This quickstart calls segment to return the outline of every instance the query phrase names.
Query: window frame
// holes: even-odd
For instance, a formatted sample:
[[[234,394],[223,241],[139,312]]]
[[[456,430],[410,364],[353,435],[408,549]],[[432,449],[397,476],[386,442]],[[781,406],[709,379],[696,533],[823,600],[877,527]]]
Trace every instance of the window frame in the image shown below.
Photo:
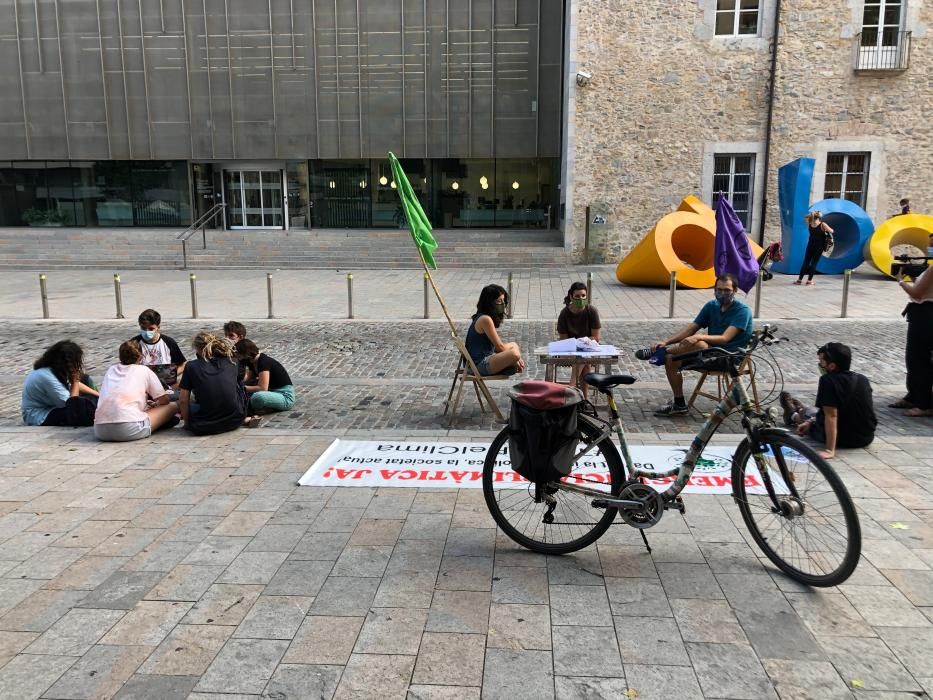
[[[760,37],[762,28],[762,13],[764,0],[757,0],[757,5],[754,10],[756,18],[755,32],[742,33],[739,31],[740,27],[740,21],[743,10],[741,7],[742,0],[734,0],[734,7],[730,10],[719,10],[719,0],[714,0],[713,15],[713,33],[716,38]],[[719,33],[717,30],[719,15],[732,14],[732,29],[730,33]],[[743,11],[746,13],[752,11],[747,9]]]
[[[755,182],[757,159],[757,152],[723,152],[713,154],[713,163],[710,181],[711,185],[711,201],[715,206],[716,196],[719,191],[715,186],[715,181],[717,177],[727,176],[729,181],[728,188],[724,193],[728,198],[730,202],[734,202],[736,170],[736,158],[749,158],[750,162],[747,175],[749,179],[748,191],[744,192],[747,196],[747,208],[742,210],[745,214],[746,221],[742,221],[747,233],[751,233],[750,228],[753,221],[755,200]],[[724,158],[728,158],[729,171],[721,173],[717,171],[716,166],[717,161]],[[747,173],[740,173],[744,177]]]
[[[827,199],[834,198],[850,201],[867,211],[869,183],[871,173],[872,153],[868,151],[845,150],[847,151],[827,151],[824,158],[823,187],[823,197]],[[846,194],[851,191],[847,187],[848,177],[855,172],[849,169],[849,161],[851,156],[863,156],[863,168],[857,172],[862,176],[862,182],[859,201],[847,198]],[[830,158],[842,156],[842,165],[840,171],[830,171],[829,166]],[[831,176],[840,175],[840,186],[838,190],[834,189],[829,190],[827,179]]]

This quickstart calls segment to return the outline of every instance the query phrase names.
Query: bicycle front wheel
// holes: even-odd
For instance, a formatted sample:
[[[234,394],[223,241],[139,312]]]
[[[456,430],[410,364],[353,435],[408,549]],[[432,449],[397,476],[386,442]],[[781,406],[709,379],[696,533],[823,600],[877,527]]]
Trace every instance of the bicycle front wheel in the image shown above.
[[[507,536],[520,545],[534,551],[546,554],[562,554],[576,551],[593,543],[610,527],[617,513],[615,508],[594,508],[591,504],[594,496],[562,489],[551,485],[545,486],[551,505],[545,501],[535,502],[535,485],[513,481],[508,460],[508,427],[497,434],[486,455],[483,472],[483,489],[487,507],[498,525]],[[600,491],[606,494],[618,495],[625,478],[623,463],[610,437],[597,444],[591,452],[577,460],[566,480],[570,483]],[[600,430],[581,415],[578,423],[582,441],[578,451],[598,436]]]
[[[747,440],[743,441],[735,453],[733,465],[733,494],[745,522],[754,540],[770,560],[789,576],[807,585],[825,587],[837,585],[848,579],[857,566],[861,549],[861,531],[855,507],[842,481],[830,465],[809,446],[794,436],[776,430],[762,432],[762,443],[766,448],[762,458],[773,490],[769,493]]]

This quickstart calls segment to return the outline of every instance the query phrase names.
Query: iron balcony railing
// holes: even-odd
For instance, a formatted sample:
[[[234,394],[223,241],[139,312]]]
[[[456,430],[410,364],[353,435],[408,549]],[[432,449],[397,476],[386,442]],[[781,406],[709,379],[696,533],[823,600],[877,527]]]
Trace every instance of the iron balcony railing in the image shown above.
[[[894,72],[903,71],[908,69],[911,38],[911,31],[897,31],[889,29],[865,29],[855,36],[854,51],[854,71],[859,72]]]

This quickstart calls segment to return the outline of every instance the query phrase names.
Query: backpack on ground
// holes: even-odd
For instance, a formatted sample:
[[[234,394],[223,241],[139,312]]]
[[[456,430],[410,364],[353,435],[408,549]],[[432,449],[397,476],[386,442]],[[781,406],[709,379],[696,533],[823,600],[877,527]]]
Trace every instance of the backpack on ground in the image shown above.
[[[578,389],[555,383],[535,380],[527,380],[515,385],[509,392],[511,407],[509,419],[509,447],[512,469],[533,483],[545,483],[558,480],[570,473],[579,439],[578,428],[578,409],[583,400],[582,394]]]

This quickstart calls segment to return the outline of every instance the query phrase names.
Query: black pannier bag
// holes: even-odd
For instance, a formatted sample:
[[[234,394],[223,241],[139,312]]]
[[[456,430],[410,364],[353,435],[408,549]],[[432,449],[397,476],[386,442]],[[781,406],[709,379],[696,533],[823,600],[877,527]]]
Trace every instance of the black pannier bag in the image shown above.
[[[578,409],[583,400],[582,393],[575,388],[550,382],[529,380],[515,385],[509,392],[511,407],[509,419],[509,450],[512,469],[533,483],[556,481],[570,473],[578,444]]]

